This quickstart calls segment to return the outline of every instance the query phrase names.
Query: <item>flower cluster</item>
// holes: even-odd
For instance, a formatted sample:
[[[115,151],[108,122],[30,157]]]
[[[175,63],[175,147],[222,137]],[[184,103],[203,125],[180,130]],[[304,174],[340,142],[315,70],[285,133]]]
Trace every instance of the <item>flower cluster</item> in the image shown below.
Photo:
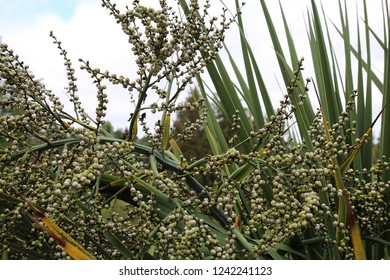
[[[139,78],[130,83],[115,79],[119,83],[128,88],[129,92],[136,92],[138,96],[134,111],[131,115],[128,140],[134,137],[133,130],[136,124],[142,104],[146,101],[147,96],[155,93],[153,100],[159,98],[168,100],[168,106],[177,99],[179,93],[183,91],[210,61],[214,59],[224,40],[224,34],[231,21],[225,16],[226,10],[224,12],[217,28],[218,18],[213,16],[209,21],[205,20],[209,15],[208,10],[211,6],[207,0],[202,9],[198,1],[191,1],[184,9],[185,14],[183,19],[173,8],[168,5],[167,1],[160,1],[160,9],[155,9],[141,5],[140,1],[133,1],[132,9],[127,7],[125,13],[118,9],[116,4],[104,0],[102,6],[107,8],[121,26],[123,31],[128,37],[128,41],[132,46],[132,50],[136,58],[136,63],[138,67],[137,74]],[[174,92],[168,92],[160,86],[163,79],[176,85]],[[178,7],[182,5],[181,1],[177,1]]]

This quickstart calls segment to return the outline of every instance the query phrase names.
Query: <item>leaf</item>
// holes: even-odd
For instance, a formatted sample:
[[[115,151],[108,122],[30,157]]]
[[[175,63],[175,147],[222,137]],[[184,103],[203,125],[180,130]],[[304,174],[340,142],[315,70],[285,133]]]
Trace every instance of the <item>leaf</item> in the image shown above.
[[[107,208],[103,208],[101,211],[101,213],[103,218],[107,223],[110,219],[111,220],[113,213],[119,214],[117,215],[120,217],[127,218],[129,217],[128,213],[128,209],[130,205],[124,201],[119,199],[114,199],[110,202],[110,206],[107,210]],[[137,217],[133,217],[134,220]]]
[[[169,113],[168,113],[165,118],[163,126],[163,133],[162,146],[162,150],[165,150],[167,147],[169,141],[170,129],[170,120],[171,118]]]
[[[7,250],[4,250],[2,253],[1,260],[8,260],[8,254]]]
[[[139,115],[139,111],[137,111],[136,115],[132,117],[134,120],[130,128],[129,133],[129,139],[127,139],[131,142],[134,141],[137,135],[138,131],[138,120],[137,122]]]
[[[149,157],[150,167],[154,174],[156,175],[160,172],[158,170],[156,157],[153,154],[149,155]]]
[[[388,246],[390,247],[390,241],[382,239],[382,238],[371,236],[364,236],[363,239],[367,240]]]
[[[204,82],[200,78],[198,74],[197,79],[200,93],[205,100],[207,107],[208,114],[207,115],[207,120],[205,126],[205,132],[214,155],[222,153],[227,151],[229,147],[217,119],[217,117],[209,101],[206,93],[204,87]],[[216,139],[219,141],[216,144]]]
[[[172,199],[167,196],[166,194],[159,190],[154,187],[145,181],[138,177],[134,175],[130,175],[131,178],[141,186],[145,188],[147,190],[155,195],[156,195],[157,201],[168,208],[172,208]]]
[[[53,221],[42,212],[27,199],[24,195],[17,191],[16,191],[21,197],[29,206],[36,214],[43,223],[43,225],[35,218],[29,213],[25,213],[36,225],[53,237],[53,238],[68,254],[70,256],[74,259],[79,260],[92,260],[96,258],[91,254],[61,228]]]
[[[343,180],[341,171],[338,163],[336,158],[334,156],[332,163],[335,168],[334,179],[335,177],[336,186],[338,190],[342,190],[343,195],[339,201],[338,219],[338,223],[343,223],[348,222],[350,227],[352,243],[353,245],[355,257],[357,259],[366,259],[365,252],[362,241],[360,229],[358,224],[354,216],[352,208]],[[314,81],[313,83],[320,107],[320,110],[322,115],[324,128],[326,135],[327,142],[331,143],[330,133],[327,125],[327,121],[323,111],[321,102]],[[337,241],[340,241],[339,229],[337,229],[336,236]]]
[[[176,141],[172,138],[169,142],[172,148],[174,155],[179,159],[183,157],[183,154],[181,150]],[[188,165],[189,164],[185,161],[182,161],[180,164],[182,168],[186,168]]]
[[[238,214],[237,215],[235,218],[235,228],[238,230],[240,230],[241,226],[241,216],[242,215]]]
[[[285,251],[298,256],[302,257],[304,259],[308,259],[308,256],[303,253],[299,251],[294,249],[287,245],[282,243],[276,243],[274,247],[275,249]]]
[[[237,132],[238,139],[240,142],[246,139],[250,136],[249,133],[252,129],[251,123],[249,117],[248,117],[238,94],[235,86],[221,58],[217,54],[217,56],[214,62],[208,64],[207,67],[208,72],[213,83],[219,98],[227,114],[226,117],[228,118],[229,122],[233,123],[233,116],[237,114],[237,110],[239,112],[240,120],[241,120],[240,127]],[[249,142],[245,142],[242,147],[245,152],[249,152],[252,148]]]
[[[133,258],[133,254],[127,248],[115,234],[111,232],[104,232],[104,235],[107,239],[124,257],[128,259],[132,259]]]
[[[359,144],[357,145],[351,150],[346,158],[342,164],[340,168],[341,173],[343,174],[349,167],[355,158],[357,154],[362,147],[365,142],[365,141],[369,136],[370,135],[375,124],[387,106],[390,100],[390,98],[385,104],[384,106],[372,123],[361,138],[360,139]]]
[[[353,245],[355,258],[357,260],[364,260],[366,259],[366,255],[365,250],[364,248],[359,225],[353,213],[352,207],[348,199],[347,208],[347,217],[350,228],[352,244]]]
[[[230,180],[240,181],[244,181],[251,173],[255,168],[251,163],[246,163],[246,164],[236,169],[229,177]]]
[[[278,253],[276,249],[272,248],[270,248],[268,249],[268,253],[272,258],[274,260],[286,260],[286,258]]]
[[[17,204],[16,205],[20,203],[20,202],[24,202],[22,200],[8,194],[6,194],[3,190],[1,191],[0,192],[0,199],[3,200],[4,200],[13,204]]]
[[[238,229],[234,228],[232,231],[232,233],[236,235],[237,239],[237,240],[249,253],[249,258],[253,258],[254,256],[254,251],[253,244],[249,242],[248,241],[245,237]],[[262,256],[258,256],[256,257],[260,257]]]

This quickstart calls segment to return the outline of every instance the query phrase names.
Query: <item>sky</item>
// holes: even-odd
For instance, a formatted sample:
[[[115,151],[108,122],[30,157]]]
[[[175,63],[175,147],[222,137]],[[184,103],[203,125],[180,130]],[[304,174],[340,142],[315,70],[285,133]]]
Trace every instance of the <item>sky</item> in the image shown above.
[[[87,112],[95,117],[96,91],[88,75],[79,69],[79,58],[90,61],[92,66],[134,78],[136,70],[131,52],[131,46],[127,43],[127,39],[113,18],[106,9],[102,8],[100,0],[0,0],[0,35],[1,41],[8,44],[32,70],[36,77],[42,79],[48,88],[53,90],[61,99],[71,111],[64,88],[67,84],[65,68],[58,50],[49,36],[51,29],[67,51],[76,70],[80,98]],[[278,100],[282,98],[283,90],[280,86],[283,82],[278,70],[278,66],[261,8],[260,1],[256,0],[247,0],[243,10],[243,16],[249,41],[253,49],[268,88],[274,95],[273,100],[276,106]],[[297,44],[299,56],[305,57],[305,71],[303,75],[314,76],[314,71],[310,64],[310,49],[308,44],[305,21],[310,0],[280,0],[290,26],[289,27]],[[115,128],[124,128],[128,126],[129,114],[132,110],[128,93],[118,88],[110,89],[107,119],[113,123]],[[244,71],[244,65],[240,55],[238,35],[236,28],[230,28],[226,35],[226,42],[235,58],[238,65]],[[378,14],[381,10],[381,0],[368,1],[369,19],[373,28],[380,34],[382,27],[382,19]],[[267,3],[277,30],[283,34],[283,26],[278,0],[268,0]],[[326,15],[337,24],[339,23],[338,0],[327,0],[322,2]],[[348,11],[351,17],[350,22],[354,24],[356,20],[356,10],[363,16],[362,0],[347,0]],[[380,74],[383,68],[383,59],[381,55],[374,52],[373,63]],[[220,15],[220,2],[211,0],[213,14]],[[140,0],[143,5],[156,5],[157,0]],[[120,5],[129,4],[131,0],[112,0]],[[342,51],[342,41],[334,40],[335,47]],[[227,0],[228,6],[234,8],[234,0]],[[222,50],[221,55],[226,58],[226,54]],[[380,109],[374,108],[374,114]],[[316,1],[319,6],[321,1]],[[282,42],[286,48],[286,42]]]

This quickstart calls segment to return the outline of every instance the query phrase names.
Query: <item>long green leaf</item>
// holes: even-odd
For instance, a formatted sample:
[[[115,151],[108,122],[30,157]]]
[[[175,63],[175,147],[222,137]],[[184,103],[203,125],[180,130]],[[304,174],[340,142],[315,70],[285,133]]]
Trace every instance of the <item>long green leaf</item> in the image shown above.
[[[30,213],[26,213],[29,218],[39,227],[46,232],[68,253],[71,258],[78,260],[91,260],[96,258],[84,248],[75,240],[68,234],[50,218],[41,211],[30,201],[21,193],[17,192],[22,199],[26,202],[39,218],[42,223],[41,223],[36,219]]]
[[[203,82],[198,75],[197,79],[200,92],[203,98],[205,99],[208,112],[207,117],[207,121],[206,126],[209,130],[208,134],[206,133],[207,136],[211,145],[211,148],[214,154],[220,154],[225,152],[228,150],[228,146],[226,140],[224,136],[213,109],[207,97],[206,92],[203,85]],[[216,138],[218,141],[217,143]]]
[[[238,95],[234,85],[228,72],[223,62],[219,56],[217,56],[214,62],[207,65],[207,69],[215,88],[219,98],[225,109],[230,123],[234,122],[233,121],[233,116],[236,115],[237,111],[239,112],[241,121],[241,128],[237,132],[240,142],[246,139],[251,135],[249,134],[252,129],[252,127],[249,119]],[[250,143],[245,143],[242,147],[245,153],[249,153],[252,147],[251,147]]]
[[[249,48],[250,48],[247,41],[245,37],[244,30],[243,22],[241,14],[239,10],[240,5],[238,0],[236,0],[236,4],[238,24],[240,32],[241,47],[245,69],[247,80],[248,87],[248,91],[246,95],[247,99],[248,99],[247,104],[249,108],[253,108],[251,110],[255,122],[258,129],[264,126],[264,117],[257,90],[253,73],[252,64],[250,59]]]
[[[307,255],[299,251],[294,249],[287,245],[282,243],[278,243],[276,244],[275,244],[274,248],[277,250],[285,251],[291,254],[299,256],[303,258],[304,259],[308,259]]]
[[[383,10],[388,12],[386,16],[385,15],[384,23],[386,26],[384,35],[385,39],[384,40],[386,47],[384,50],[384,68],[383,72],[384,78],[384,86],[382,100],[382,104],[385,104],[390,98],[390,52],[389,54],[390,46],[390,15],[388,2],[386,1],[387,10]],[[381,123],[381,136],[380,147],[379,151],[381,156],[388,158],[390,158],[390,145],[387,144],[390,140],[390,129],[389,131],[390,123],[390,108],[388,107],[383,111]],[[385,182],[386,181],[390,180],[390,170],[385,170],[383,178]],[[390,196],[389,198],[390,202]]]

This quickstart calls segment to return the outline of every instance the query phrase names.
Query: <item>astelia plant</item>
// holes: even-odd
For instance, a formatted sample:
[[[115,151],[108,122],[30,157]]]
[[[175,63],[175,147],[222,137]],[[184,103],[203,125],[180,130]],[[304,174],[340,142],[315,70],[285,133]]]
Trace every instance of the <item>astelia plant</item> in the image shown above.
[[[350,117],[355,111],[354,92],[348,93],[348,101],[334,124],[330,118],[319,87],[320,110],[309,111],[307,93],[313,82],[302,78],[303,60],[294,60],[291,68],[277,48],[280,65],[286,76],[286,93],[278,108],[272,108],[250,47],[242,33],[241,39],[249,85],[235,68],[241,87],[234,85],[217,52],[223,46],[224,33],[234,19],[227,19],[225,9],[220,20],[208,15],[209,2],[177,1],[177,10],[161,0],[159,10],[143,6],[137,0],[123,12],[111,1],[103,0],[102,4],[115,19],[129,39],[136,61],[138,78],[134,80],[92,67],[90,62],[80,59],[81,67],[89,73],[96,87],[98,104],[95,117],[86,114],[78,97],[77,79],[71,62],[61,42],[51,33],[52,38],[63,56],[69,82],[67,89],[74,108],[73,112],[66,111],[60,100],[40,83],[7,45],[1,43],[0,62],[0,105],[2,109],[15,110],[16,114],[3,114],[0,118],[0,137],[9,144],[1,146],[0,169],[0,205],[2,257],[12,259],[320,259],[387,258],[388,241],[383,238],[388,229],[389,217],[387,195],[389,184],[385,179],[386,160],[380,160],[370,168],[361,170],[351,165],[367,138],[373,123],[368,124],[366,134],[356,136],[356,144],[349,141],[357,131]],[[128,134],[118,140],[103,128],[109,94],[107,83],[122,86],[132,97],[133,109],[130,113]],[[180,143],[187,140],[202,124],[213,152],[197,159],[188,159],[183,156]],[[199,120],[185,125],[177,138],[170,137],[171,115],[180,110],[199,111]],[[177,98],[196,77],[201,94],[193,103],[181,104]],[[215,101],[231,125],[230,139],[225,139],[210,102]],[[211,76],[216,96],[206,93],[202,76],[205,67]],[[152,113],[161,113],[152,133],[147,121]],[[262,113],[254,81],[258,82],[267,114]],[[148,137],[148,145],[139,144],[136,137],[141,128]],[[241,16],[237,2],[237,21],[242,30]],[[210,179],[202,184],[198,180],[199,176]],[[294,133],[292,129],[296,121],[299,133]],[[375,246],[375,252],[368,251]]]

